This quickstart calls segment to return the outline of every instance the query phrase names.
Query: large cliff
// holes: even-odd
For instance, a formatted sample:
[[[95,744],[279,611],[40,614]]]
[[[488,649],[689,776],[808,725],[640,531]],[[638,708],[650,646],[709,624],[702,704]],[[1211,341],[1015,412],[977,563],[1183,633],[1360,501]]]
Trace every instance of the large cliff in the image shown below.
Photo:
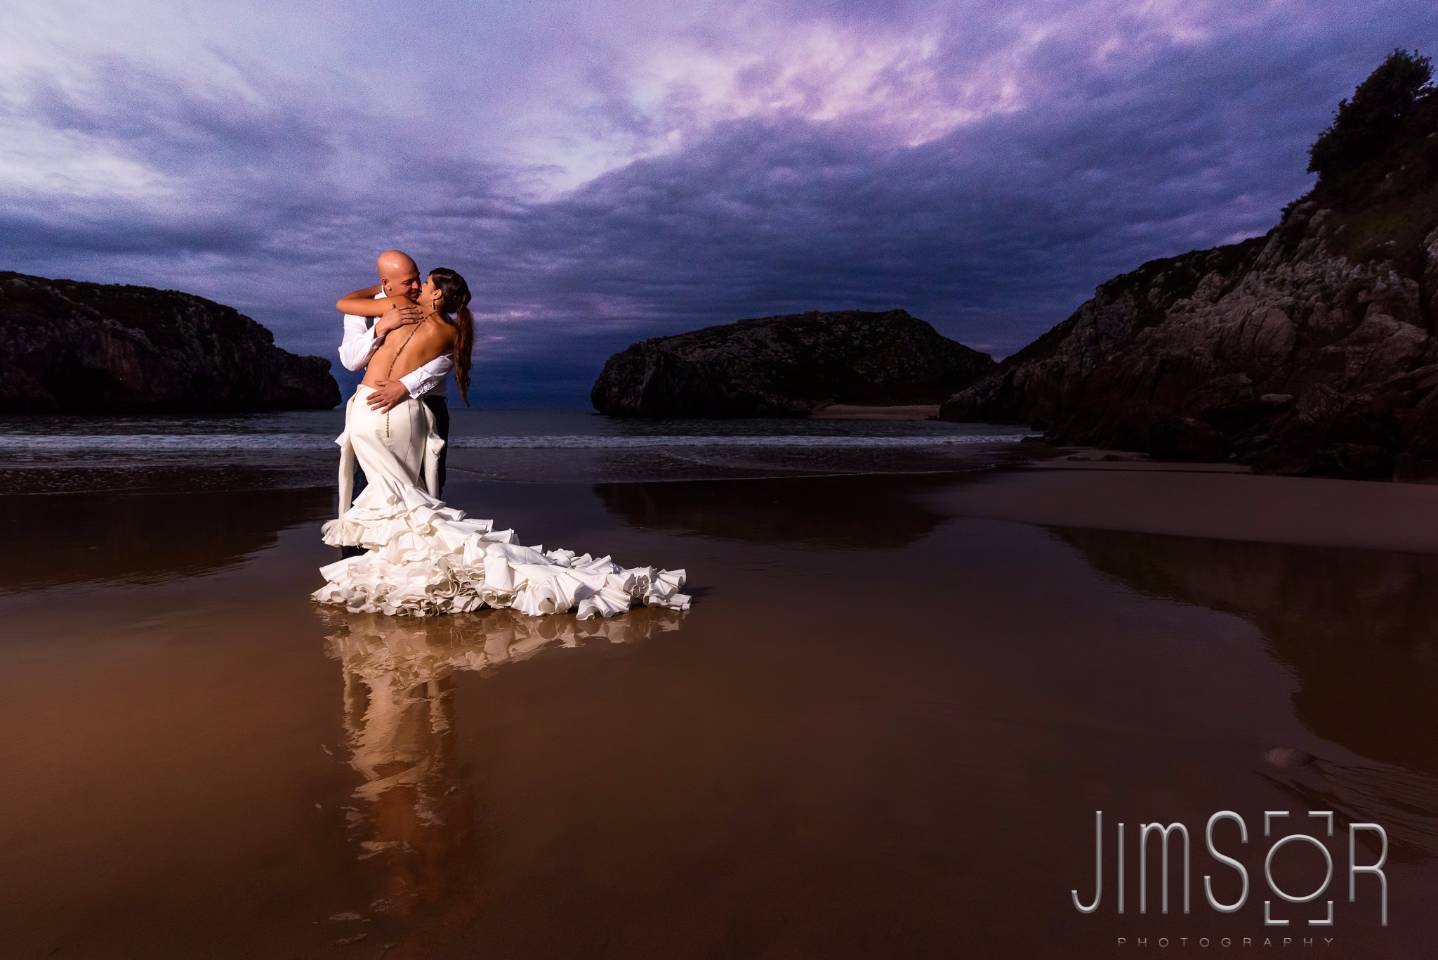
[[[232,308],[190,294],[133,286],[107,285],[44,278],[0,271],[0,370],[0,412],[206,412],[335,407],[341,398],[325,359],[294,355],[274,345],[272,332]]]
[[[594,408],[605,414],[647,416],[803,416],[826,404],[934,404],[994,366],[993,358],[940,335],[932,326],[900,309],[886,312],[845,311],[808,313],[750,319],[638,342],[609,358],[591,391]]]
[[[1152,262],[1103,284],[1075,313],[980,380],[944,401],[942,419],[1029,423],[1057,440],[1145,451],[1165,459],[1236,460],[1263,471],[1355,477],[1418,477],[1438,474],[1438,123],[1438,96],[1428,86],[1414,92],[1385,129],[1363,128],[1358,146],[1339,142],[1337,159],[1316,149],[1334,146],[1338,120],[1315,145],[1314,160],[1323,166],[1315,189],[1286,208],[1279,224],[1262,237]]]

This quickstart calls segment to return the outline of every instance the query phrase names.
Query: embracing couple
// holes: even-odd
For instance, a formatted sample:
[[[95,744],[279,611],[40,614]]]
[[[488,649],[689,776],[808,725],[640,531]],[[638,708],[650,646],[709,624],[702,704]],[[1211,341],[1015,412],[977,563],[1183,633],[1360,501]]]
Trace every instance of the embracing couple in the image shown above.
[[[346,606],[350,611],[421,616],[505,606],[533,616],[577,610],[579,619],[618,614],[635,603],[687,610],[691,598],[680,592],[687,572],[649,567],[623,568],[609,558],[517,543],[513,530],[494,530],[493,520],[472,518],[441,500],[450,425],[445,396],[448,373],[453,370],[466,405],[473,344],[470,292],[464,279],[452,269],[435,268],[422,281],[416,263],[400,250],[386,250],[377,260],[380,285],[355,291],[336,302],[345,317],[345,336],[339,353],[346,368],[366,371],[361,383],[345,405],[345,430],[335,441],[341,447],[339,517],[322,525],[324,542],[343,548],[343,558],[320,569],[327,583],[311,595],[318,601]]]

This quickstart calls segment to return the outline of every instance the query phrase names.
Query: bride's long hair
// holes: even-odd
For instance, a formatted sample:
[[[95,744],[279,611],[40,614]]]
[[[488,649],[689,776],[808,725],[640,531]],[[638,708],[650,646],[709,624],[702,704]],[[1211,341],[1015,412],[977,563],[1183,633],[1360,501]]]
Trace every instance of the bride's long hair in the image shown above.
[[[468,307],[471,295],[465,279],[452,269],[440,267],[432,269],[429,276],[443,296],[439,311],[446,321],[457,328],[457,335],[454,347],[454,358],[456,379],[465,405],[469,405],[467,393],[469,385],[473,345],[473,317]]]

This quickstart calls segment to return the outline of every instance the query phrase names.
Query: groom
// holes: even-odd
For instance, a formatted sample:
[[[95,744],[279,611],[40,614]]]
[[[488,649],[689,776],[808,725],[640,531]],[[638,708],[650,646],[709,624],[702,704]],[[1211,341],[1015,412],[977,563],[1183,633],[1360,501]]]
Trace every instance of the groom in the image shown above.
[[[417,303],[422,284],[418,268],[414,260],[402,251],[391,249],[380,253],[375,262],[381,288],[374,298],[391,297],[397,303],[380,319],[345,314],[343,318],[344,332],[339,354],[342,365],[353,372],[363,370],[372,355],[388,334],[401,327],[419,322],[423,318]],[[447,378],[453,366],[452,356],[444,353],[403,377],[383,382],[367,400],[372,408],[384,413],[402,402],[415,401],[425,403],[433,413],[437,431],[445,443],[439,455],[437,466],[438,496],[442,498],[448,449],[449,417],[446,395]],[[356,496],[365,486],[363,471],[356,465],[353,491]],[[347,547],[341,549],[344,555],[356,555],[364,551]]]

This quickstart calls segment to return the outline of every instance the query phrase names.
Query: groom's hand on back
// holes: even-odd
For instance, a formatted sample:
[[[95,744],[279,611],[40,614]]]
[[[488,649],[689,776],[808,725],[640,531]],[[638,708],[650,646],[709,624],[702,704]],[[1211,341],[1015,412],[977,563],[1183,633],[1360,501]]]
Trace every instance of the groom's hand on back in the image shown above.
[[[368,404],[378,412],[387,412],[395,406],[409,398],[409,393],[402,381],[396,379],[381,381],[367,400]]]
[[[422,313],[418,305],[404,300],[404,302],[390,306],[377,323],[375,327],[376,336],[383,336],[403,325],[418,323],[422,318]]]

